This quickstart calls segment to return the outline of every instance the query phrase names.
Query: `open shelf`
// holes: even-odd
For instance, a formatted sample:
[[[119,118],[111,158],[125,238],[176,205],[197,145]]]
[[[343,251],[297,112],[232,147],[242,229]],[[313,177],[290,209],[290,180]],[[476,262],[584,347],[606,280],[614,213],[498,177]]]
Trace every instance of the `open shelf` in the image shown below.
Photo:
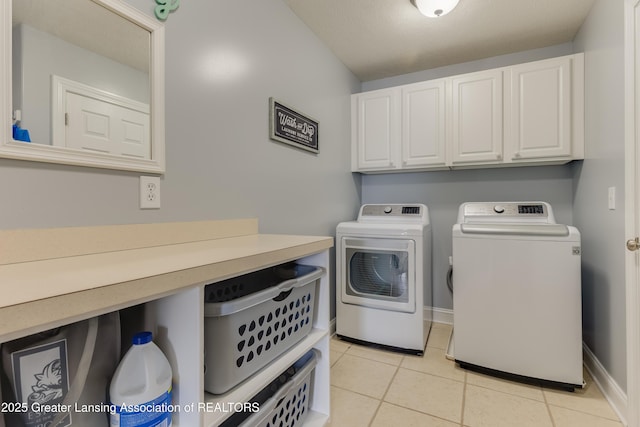
[[[323,364],[329,356],[323,349],[323,342],[328,340],[328,330],[313,329],[308,336],[305,337],[292,348],[276,359],[264,369],[249,378],[236,387],[225,394],[215,395],[205,392],[204,397],[204,402],[209,402],[214,405],[218,403],[221,407],[232,402],[245,402],[252,398],[255,394],[266,386],[311,349],[316,347],[320,352],[320,358],[316,366],[316,377],[325,371]],[[210,412],[204,414],[204,426],[216,426],[232,415],[231,413],[219,412]],[[316,393],[314,389],[314,398]],[[317,393],[321,393],[318,389]]]

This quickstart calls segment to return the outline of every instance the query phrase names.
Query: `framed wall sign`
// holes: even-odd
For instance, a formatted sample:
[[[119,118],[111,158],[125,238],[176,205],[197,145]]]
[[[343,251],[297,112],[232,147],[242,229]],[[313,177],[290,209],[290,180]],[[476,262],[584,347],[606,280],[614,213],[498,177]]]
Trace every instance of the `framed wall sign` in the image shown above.
[[[292,145],[299,148],[316,153],[319,153],[319,142],[318,135],[319,123],[311,118],[295,111],[291,108],[277,101],[273,98],[269,98],[270,112],[270,139]]]

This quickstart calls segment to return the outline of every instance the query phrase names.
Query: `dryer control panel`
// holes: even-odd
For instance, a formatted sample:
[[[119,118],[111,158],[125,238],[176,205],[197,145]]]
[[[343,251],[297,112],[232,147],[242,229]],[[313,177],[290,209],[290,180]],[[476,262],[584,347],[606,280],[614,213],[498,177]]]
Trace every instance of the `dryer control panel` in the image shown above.
[[[419,205],[364,205],[361,211],[361,215],[366,216],[387,216],[410,215],[421,215],[422,211],[422,207]]]
[[[357,221],[360,222],[382,222],[386,223],[390,222],[407,223],[427,223],[429,219],[428,207],[423,204],[366,204],[361,206]]]

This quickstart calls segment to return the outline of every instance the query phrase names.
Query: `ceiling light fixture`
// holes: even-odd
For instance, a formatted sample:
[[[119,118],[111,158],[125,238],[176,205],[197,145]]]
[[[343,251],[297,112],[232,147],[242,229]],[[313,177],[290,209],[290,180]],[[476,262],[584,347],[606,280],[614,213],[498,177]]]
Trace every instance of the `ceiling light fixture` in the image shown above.
[[[445,15],[453,10],[458,4],[459,0],[411,0],[415,7],[424,15],[428,17],[440,17]]]

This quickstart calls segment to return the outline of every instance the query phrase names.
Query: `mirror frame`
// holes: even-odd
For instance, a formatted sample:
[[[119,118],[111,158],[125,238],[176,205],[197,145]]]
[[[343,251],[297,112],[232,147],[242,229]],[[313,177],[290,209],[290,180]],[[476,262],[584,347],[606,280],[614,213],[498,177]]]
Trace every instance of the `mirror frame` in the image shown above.
[[[165,105],[164,82],[164,25],[122,1],[110,0],[89,0],[117,14],[150,32],[150,105],[151,159],[126,158],[115,155],[89,152],[63,147],[17,141],[13,140],[12,125],[13,104],[12,97],[12,0],[2,0],[0,7],[0,109],[0,157],[4,158],[122,170],[161,174],[165,172],[165,132],[164,127]]]

